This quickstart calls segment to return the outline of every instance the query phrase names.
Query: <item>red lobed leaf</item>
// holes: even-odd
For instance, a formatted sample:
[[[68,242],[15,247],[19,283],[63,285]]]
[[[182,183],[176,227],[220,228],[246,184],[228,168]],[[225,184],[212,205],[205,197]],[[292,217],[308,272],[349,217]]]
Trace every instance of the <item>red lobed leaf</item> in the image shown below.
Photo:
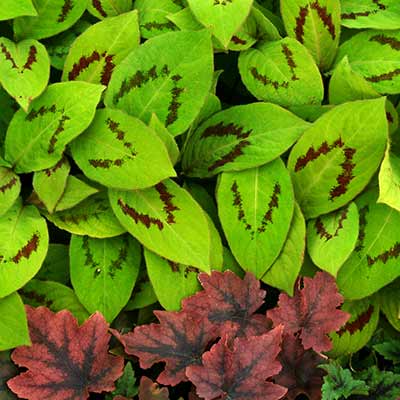
[[[283,327],[280,326],[260,336],[245,338],[237,338],[232,342],[227,335],[203,355],[203,365],[191,366],[187,368],[187,376],[197,388],[197,394],[206,400],[218,399],[243,400],[277,400],[283,397],[288,389],[266,380],[280,372],[281,366],[277,359],[280,349]]]
[[[299,334],[303,345],[306,350],[312,348],[318,352],[331,350],[332,346],[327,334],[333,331],[337,331],[349,318],[349,314],[337,309],[343,303],[343,298],[339,293],[334,278],[325,272],[318,272],[314,278],[304,278],[304,288],[300,288],[301,280],[298,281],[295,290],[294,296],[292,298],[282,292],[279,297],[278,307],[267,312],[267,317],[273,321],[274,327],[280,324],[284,325],[286,333],[295,334]]]
[[[189,313],[196,313],[208,319],[214,325],[214,329],[218,330],[218,336],[222,337],[227,334],[231,337],[249,336],[260,335],[267,332],[271,327],[264,315],[254,315],[255,311],[264,303],[265,291],[260,289],[260,283],[253,274],[247,272],[243,280],[231,271],[222,272],[214,271],[210,275],[203,273],[199,274],[199,279],[204,289],[205,290],[183,300],[183,309]]]
[[[124,346],[126,352],[139,358],[140,366],[145,369],[149,368],[154,364],[160,362],[166,362],[165,370],[159,376],[157,380],[159,383],[173,386],[182,381],[187,381],[185,370],[187,366],[192,365],[201,364],[201,357],[209,344],[216,340],[217,336],[210,323],[206,320],[198,315],[181,312],[154,311],[154,312],[161,324],[155,323],[136,327],[133,332],[123,335],[114,332]]]
[[[89,398],[89,392],[111,391],[115,389],[114,383],[123,373],[124,361],[122,357],[115,356],[108,354],[108,343],[111,336],[108,332],[108,324],[100,313],[93,314],[81,327],[70,312],[65,310],[55,314],[45,307],[33,308],[26,305],[29,329],[32,345],[19,347],[12,354],[12,360],[21,367],[29,369],[7,382],[10,389],[20,397],[31,400],[83,400]]]
[[[143,376],[141,379],[139,389],[139,400],[169,400],[169,392],[168,388],[164,387],[158,387],[160,386],[147,377]]]

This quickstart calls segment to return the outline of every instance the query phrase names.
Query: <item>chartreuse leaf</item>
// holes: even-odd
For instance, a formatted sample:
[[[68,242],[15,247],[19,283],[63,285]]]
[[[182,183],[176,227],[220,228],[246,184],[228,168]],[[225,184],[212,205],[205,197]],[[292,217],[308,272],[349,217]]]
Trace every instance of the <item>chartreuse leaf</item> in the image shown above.
[[[88,0],[71,1],[69,0],[53,0],[50,2],[47,0],[35,0],[34,3],[38,16],[28,16],[16,18],[14,21],[14,33],[18,40],[26,38],[37,39],[43,39],[57,34],[69,28],[81,17],[87,6]]]
[[[1,315],[0,324],[0,351],[2,351],[16,347],[30,344],[26,314],[25,313],[24,306],[20,297],[16,292],[15,292],[5,297],[0,299],[0,311]],[[1,393],[2,391],[0,386],[0,397],[2,397]],[[1,361],[0,363],[0,370],[1,368]]]
[[[394,152],[390,151],[389,145],[385,152],[385,156],[381,164],[379,175],[379,197],[377,201],[379,203],[383,203],[391,207],[400,212],[400,157]]]
[[[337,281],[339,288],[346,298],[351,299],[359,299],[368,296],[377,291],[400,276],[400,272],[398,266],[398,258],[400,254],[400,244],[398,240],[398,229],[400,222],[400,213],[394,209],[382,204],[376,204],[378,195],[375,190],[364,193],[356,201],[359,211],[359,232],[358,239],[355,250],[339,271]]]
[[[312,260],[318,267],[336,277],[338,271],[343,264],[353,251],[356,244],[359,232],[358,227],[359,217],[357,207],[354,203],[350,203],[348,206],[335,212],[330,213],[308,221],[307,228],[307,250]]]
[[[132,7],[132,0],[89,0],[88,7],[88,11],[93,15],[100,19],[105,19],[103,18],[111,17],[130,11]]]
[[[67,158],[65,156],[52,167],[44,170],[35,172],[33,176],[33,187],[40,200],[45,206],[50,214],[52,213],[63,194],[67,183],[68,175],[70,171],[70,165]]]
[[[18,198],[21,188],[21,184],[19,176],[14,173],[10,168],[0,167],[0,216],[6,213]]]
[[[306,236],[306,226],[304,218],[300,208],[297,203],[295,203],[293,216],[287,237],[283,247],[278,257],[267,271],[262,277],[261,280],[269,285],[277,288],[283,290],[291,296],[293,296],[295,282],[300,272],[303,263],[306,244],[305,238]]]
[[[182,31],[167,33],[148,40],[136,50],[128,55],[114,71],[105,99],[106,105],[112,108],[119,108],[147,123],[154,112],[174,136],[183,133],[195,119],[210,90],[213,76],[213,57],[210,34],[206,31]]]
[[[13,18],[26,15],[27,16],[36,16],[37,12],[35,8],[32,3],[32,0],[17,0],[19,1],[11,0],[3,0],[1,5],[0,12],[0,20],[4,20],[13,19]]]
[[[354,28],[358,29],[363,28],[386,29],[400,29],[400,3],[396,0],[341,0],[341,24],[349,28]]]
[[[62,80],[81,80],[93,83],[100,83],[104,85],[108,85],[115,67],[133,50],[139,46],[140,37],[137,10],[114,17],[108,18],[90,27],[86,30],[75,40],[65,61],[63,72]]]
[[[278,256],[283,246],[289,230],[293,214],[294,204],[293,190],[289,175],[282,160],[278,158],[274,161],[263,166],[238,172],[222,173],[217,189],[217,201],[220,220],[232,252],[242,268],[255,274],[257,278],[262,277]]]
[[[400,70],[399,66],[400,60],[400,53],[399,49],[400,43],[400,30],[390,31],[367,30],[357,34],[346,41],[341,45],[337,56],[337,60],[341,60],[346,54],[352,70],[362,75],[372,86],[377,92],[384,94],[395,94],[400,92]]]
[[[89,318],[90,314],[79,301],[77,296],[71,288],[58,282],[48,281],[44,281],[36,279],[31,279],[20,291],[20,292],[25,304],[31,305],[33,307],[45,306],[54,312],[58,312],[64,310],[69,310],[77,319],[79,323],[82,323]]]
[[[26,112],[28,111],[31,101],[42,93],[45,89],[47,85],[50,73],[50,61],[45,46],[38,41],[29,39],[16,44],[3,36],[0,40],[0,46],[1,50],[0,57],[0,81],[3,87],[18,103]]]
[[[322,78],[313,58],[306,48],[295,39],[287,37],[281,40],[270,42],[265,42],[240,54],[239,59],[239,70],[243,83],[253,96],[260,100],[273,102],[281,105],[285,107],[293,105],[314,104],[320,104],[323,98],[324,92]]]
[[[332,332],[329,337],[332,339],[333,347],[329,353],[329,357],[334,358],[355,353],[365,346],[369,342],[377,327],[379,320],[379,304],[376,302],[368,298],[357,301],[345,301],[341,308],[344,311],[350,313],[351,317],[341,329],[336,332]]]
[[[105,317],[107,321],[111,322],[128,302],[139,272],[141,257],[140,247],[137,241],[127,235],[113,238],[101,239],[73,235],[70,244],[70,274],[73,288],[80,301],[90,313],[100,311]]]
[[[246,19],[250,12],[253,0],[188,0],[189,5],[191,10],[195,16],[205,27],[210,28],[214,35],[221,43],[224,48],[227,48],[230,41],[235,32],[239,29]]]
[[[8,127],[5,145],[5,159],[13,164],[17,173],[31,172],[53,167],[61,158],[66,145],[86,129],[92,120],[104,86],[81,82],[67,82],[63,83],[57,83],[49,86],[44,94],[32,102],[31,111],[27,114],[22,110],[16,112]]]
[[[58,244],[50,243],[47,254],[45,259],[39,271],[35,276],[35,279],[38,279],[58,282],[62,284],[68,284],[69,280],[69,261],[68,246],[62,244]]]
[[[27,282],[36,274],[45,258],[47,252],[49,239],[46,222],[40,215],[37,209],[33,206],[23,206],[20,199],[0,218],[0,237],[4,239],[0,243],[0,298],[8,295],[22,287]]]
[[[346,204],[362,191],[378,168],[385,150],[388,134],[385,106],[385,98],[371,100],[357,101],[343,104],[337,106],[323,115],[306,131],[293,148],[289,156],[288,167],[291,173],[297,199],[307,219],[312,218],[337,209]]]
[[[154,132],[140,120],[119,110],[109,109],[102,109],[97,111],[95,118],[90,127],[71,144],[71,150],[74,159],[86,176],[106,186],[128,190],[135,189],[140,189],[152,186],[164,179],[176,175],[167,150],[164,144]]]
[[[400,287],[400,281],[398,280],[392,284],[384,288],[377,293],[377,298],[379,302],[381,310],[387,319],[394,328],[398,331],[400,331],[400,298],[398,295]]]
[[[193,265],[206,272],[210,271],[211,264],[210,255],[210,230],[206,214],[185,189],[181,188],[171,180],[166,180],[153,187],[143,190],[121,191],[110,189],[109,194],[110,202],[115,214],[123,226],[146,247],[150,250],[172,261],[188,265]]]
[[[127,231],[119,222],[112,211],[106,192],[101,192],[91,196],[74,207],[70,209],[52,214],[46,214],[46,218],[58,227],[71,233],[79,235],[86,235],[97,238],[104,238],[117,236]]]
[[[306,122],[279,106],[271,103],[254,103],[229,108],[214,115],[203,123],[190,137],[183,155],[182,165],[185,175],[199,177],[208,177],[223,171],[237,171],[262,165],[275,159],[289,148],[310,125]]]
[[[285,0],[281,2],[281,12],[284,24],[289,37],[296,39],[306,47],[313,56],[317,64],[323,71],[329,68],[335,57],[339,42],[340,32],[340,0]]]

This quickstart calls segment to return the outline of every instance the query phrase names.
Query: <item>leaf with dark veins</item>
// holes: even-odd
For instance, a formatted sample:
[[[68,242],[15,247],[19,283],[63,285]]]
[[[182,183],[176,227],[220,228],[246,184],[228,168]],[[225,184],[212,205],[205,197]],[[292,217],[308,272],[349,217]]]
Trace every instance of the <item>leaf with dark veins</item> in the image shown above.
[[[168,388],[164,387],[159,387],[158,384],[153,382],[149,377],[143,376],[140,381],[139,394],[139,400],[169,400],[169,392]]]
[[[92,315],[80,328],[76,320],[69,311],[62,311],[55,314],[45,307],[33,308],[27,305],[28,322],[32,346],[23,346],[16,349],[12,355],[12,360],[19,366],[29,369],[7,382],[10,389],[20,397],[30,400],[83,400],[89,398],[89,392],[113,391],[115,382],[123,373],[123,358],[108,354],[108,343],[111,336],[108,332],[108,326],[101,314],[97,313]]]

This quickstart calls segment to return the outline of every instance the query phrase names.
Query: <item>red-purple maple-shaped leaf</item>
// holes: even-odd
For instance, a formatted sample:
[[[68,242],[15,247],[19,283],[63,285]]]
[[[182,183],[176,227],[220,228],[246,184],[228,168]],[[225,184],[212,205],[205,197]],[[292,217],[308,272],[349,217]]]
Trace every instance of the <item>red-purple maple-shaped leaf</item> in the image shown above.
[[[327,334],[340,328],[349,318],[349,314],[337,309],[343,303],[343,298],[339,293],[334,278],[325,272],[318,272],[313,279],[305,277],[303,281],[304,286],[301,290],[301,282],[299,279],[296,285],[294,296],[292,298],[282,292],[279,297],[278,307],[267,312],[267,317],[273,321],[274,327],[280,324],[284,325],[286,333],[299,334],[302,341],[303,346],[306,350],[312,348],[318,352],[331,350],[332,346]]]
[[[169,392],[168,388],[164,387],[159,387],[158,384],[153,382],[150,378],[143,376],[141,379],[139,389],[139,400],[169,400]]]
[[[265,316],[259,315],[254,315],[255,311],[264,303],[265,291],[260,289],[260,282],[250,273],[247,272],[243,280],[230,271],[221,272],[213,271],[210,275],[203,273],[199,274],[199,279],[204,289],[205,290],[183,300],[183,310],[192,313],[196,313],[208,319],[218,331],[220,337],[225,336],[227,334],[231,337],[249,336],[260,335],[266,332],[271,328]]]
[[[45,307],[33,308],[26,305],[29,329],[32,345],[19,347],[12,354],[12,360],[21,367],[25,367],[29,370],[6,382],[10,389],[20,397],[31,400],[83,400],[89,398],[89,392],[111,391],[115,389],[114,383],[123,373],[124,361],[122,357],[115,356],[108,354],[108,343],[111,336],[108,332],[108,325],[103,316],[99,313],[94,314],[80,327],[71,313],[65,310],[55,314]]]
[[[282,350],[278,358],[283,367],[278,376],[274,377],[274,382],[289,389],[284,399],[291,400],[295,400],[299,394],[306,394],[310,400],[320,400],[322,395],[321,390],[323,379],[324,371],[317,367],[326,360],[312,350],[304,350],[302,345],[300,339],[292,335],[284,334],[282,345]]]
[[[155,363],[162,362],[166,363],[165,369],[159,376],[157,381],[162,384],[174,386],[180,382],[187,380],[185,372],[187,366],[201,364],[201,357],[208,345],[218,337],[211,324],[206,320],[198,315],[181,312],[154,311],[154,312],[161,324],[155,323],[136,327],[133,332],[123,335],[115,333],[118,338],[124,346],[126,352],[139,358],[140,366],[145,369],[149,368]]]
[[[287,391],[287,389],[266,380],[277,374],[282,369],[277,357],[280,349],[283,327],[280,326],[262,335],[245,338],[237,338],[232,342],[227,335],[203,355],[203,365],[187,367],[187,376],[196,387],[197,394],[206,400],[218,399],[245,400],[277,400],[283,397]]]

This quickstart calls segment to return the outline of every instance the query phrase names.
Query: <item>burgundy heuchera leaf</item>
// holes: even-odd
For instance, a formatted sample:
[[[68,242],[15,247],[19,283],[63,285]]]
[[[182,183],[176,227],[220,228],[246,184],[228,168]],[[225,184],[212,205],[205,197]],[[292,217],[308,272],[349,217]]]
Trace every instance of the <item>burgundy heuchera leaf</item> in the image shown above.
[[[248,338],[237,338],[233,341],[226,336],[222,339],[203,355],[203,365],[187,367],[187,375],[197,388],[197,394],[206,400],[220,399],[243,400],[277,400],[282,398],[288,390],[287,389],[266,380],[275,375],[281,370],[281,366],[276,358],[280,350],[283,327],[280,326],[265,334]]]
[[[44,307],[34,308],[27,306],[28,323],[32,345],[19,347],[12,353],[12,360],[21,367],[25,367],[29,370],[6,382],[10,389],[20,397],[31,400],[83,400],[89,398],[89,392],[111,391],[115,389],[114,382],[122,375],[124,362],[122,357],[115,356],[108,354],[108,343],[111,336],[108,332],[108,326],[103,316],[99,313],[94,314],[79,328],[77,321],[69,311],[64,310],[56,314]]]
[[[139,400],[169,400],[169,393],[168,388],[164,387],[160,388],[158,384],[155,383],[150,379],[144,376],[141,379],[139,389]]]
[[[292,298],[282,292],[279,297],[278,307],[267,312],[267,317],[271,319],[275,326],[283,323],[286,333],[293,334],[298,334],[302,342],[303,346],[306,350],[311,348],[318,352],[331,350],[332,346],[327,334],[333,331],[337,331],[349,318],[349,314],[337,309],[343,303],[343,298],[338,292],[334,278],[324,272],[318,272],[313,279],[309,278],[304,278],[304,289],[300,288],[301,283],[300,279],[297,283],[294,296]]]

